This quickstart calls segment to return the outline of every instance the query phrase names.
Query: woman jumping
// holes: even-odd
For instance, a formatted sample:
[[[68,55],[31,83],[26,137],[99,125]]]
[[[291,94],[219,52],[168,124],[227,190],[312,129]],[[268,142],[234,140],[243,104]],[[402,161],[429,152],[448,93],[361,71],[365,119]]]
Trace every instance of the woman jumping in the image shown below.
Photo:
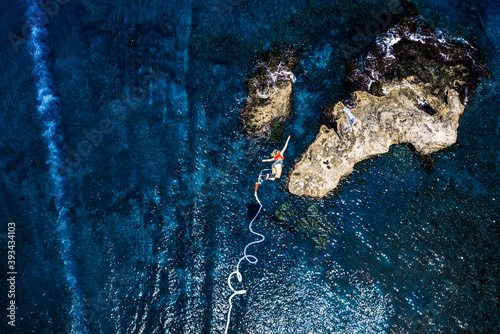
[[[266,179],[269,180],[274,180],[278,178],[281,176],[284,159],[283,155],[287,147],[288,143],[290,139],[290,135],[281,151],[275,149],[272,153],[273,158],[269,159],[263,159],[262,162],[269,162],[274,161],[273,165],[272,166],[272,174],[267,174]]]

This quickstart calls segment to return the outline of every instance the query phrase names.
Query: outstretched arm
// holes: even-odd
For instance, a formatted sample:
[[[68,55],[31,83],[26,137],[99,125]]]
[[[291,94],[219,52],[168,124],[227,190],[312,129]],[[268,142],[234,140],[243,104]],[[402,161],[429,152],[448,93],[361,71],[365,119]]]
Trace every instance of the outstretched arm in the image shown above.
[[[270,162],[275,160],[272,158],[270,159],[263,159],[262,162]]]
[[[282,150],[281,151],[281,155],[283,155],[288,145],[289,139],[290,141],[290,136],[288,136],[287,140]]]

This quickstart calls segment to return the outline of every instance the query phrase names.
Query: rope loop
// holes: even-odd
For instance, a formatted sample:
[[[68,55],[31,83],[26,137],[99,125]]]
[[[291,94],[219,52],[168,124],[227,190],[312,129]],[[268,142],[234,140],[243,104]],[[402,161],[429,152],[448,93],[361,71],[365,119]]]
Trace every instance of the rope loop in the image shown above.
[[[265,239],[264,235],[256,232],[252,229],[252,225],[261,212],[262,206],[257,194],[257,186],[254,194],[256,199],[259,204],[259,210],[249,224],[249,229],[251,233],[261,238],[260,239],[249,243],[245,246],[244,250],[243,255],[239,260],[236,267],[236,270],[231,273],[228,278],[228,285],[232,292],[233,292],[229,299],[229,307],[226,327],[224,333],[227,334],[229,326],[232,307],[232,298],[237,295],[241,295],[246,294],[246,290],[235,290],[231,284],[232,277],[236,275],[238,282],[242,283],[242,276],[240,272],[240,265],[243,260],[245,260],[251,264],[256,264],[259,260],[253,255],[247,254],[247,249],[252,245],[260,243],[264,241]],[[265,169],[259,175],[259,185],[261,182],[261,178]]]

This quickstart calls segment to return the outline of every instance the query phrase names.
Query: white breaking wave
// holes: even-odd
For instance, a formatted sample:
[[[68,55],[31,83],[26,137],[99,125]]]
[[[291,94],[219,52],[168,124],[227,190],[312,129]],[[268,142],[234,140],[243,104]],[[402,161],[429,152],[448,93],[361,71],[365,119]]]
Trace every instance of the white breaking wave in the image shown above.
[[[376,42],[377,46],[383,50],[386,55],[386,57],[395,58],[393,54],[392,55],[393,47],[395,44],[399,43],[402,38],[402,37],[394,28],[390,29],[390,30],[378,37],[377,36]]]
[[[63,138],[58,132],[58,98],[53,94],[51,77],[47,62],[48,49],[43,40],[48,36],[48,32],[42,24],[44,20],[44,13],[35,0],[27,0],[28,9],[26,14],[31,30],[31,34],[28,47],[34,63],[34,68],[33,72],[36,77],[37,97],[38,102],[37,111],[45,127],[43,136],[48,148],[48,163],[50,175],[54,183],[55,204],[58,215],[58,229],[62,245],[61,257],[63,261],[69,288],[72,296],[72,302],[70,314],[72,322],[71,333],[88,333],[85,323],[83,308],[84,300],[77,284],[75,263],[71,254],[72,244],[70,236],[71,211],[72,203],[65,192],[65,180],[61,172],[63,168],[63,155],[61,149],[63,145]]]
[[[263,99],[267,99],[268,98],[276,93],[278,89],[277,84],[278,80],[290,80],[294,83],[296,79],[294,75],[291,71],[286,70],[285,66],[281,62],[275,71],[270,71],[267,65],[263,65],[266,67],[267,75],[269,79],[266,83],[265,93],[261,93],[257,88],[256,92],[259,97]],[[268,91],[272,90],[272,92]]]
[[[395,56],[393,54],[393,47],[398,43],[405,37],[409,40],[415,42],[419,42],[426,45],[427,40],[433,38],[433,36],[428,36],[420,32],[420,30],[415,33],[409,31],[409,29],[405,27],[403,32],[400,32],[401,26],[396,26],[391,28],[386,32],[377,37],[376,41],[377,47],[381,48],[387,58],[395,59]]]

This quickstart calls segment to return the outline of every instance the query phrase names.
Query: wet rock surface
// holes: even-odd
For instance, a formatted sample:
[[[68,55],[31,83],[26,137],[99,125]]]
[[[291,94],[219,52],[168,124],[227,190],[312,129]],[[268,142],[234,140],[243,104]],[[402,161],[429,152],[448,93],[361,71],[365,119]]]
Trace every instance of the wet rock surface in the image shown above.
[[[480,78],[489,75],[477,49],[465,42],[447,39],[431,29],[420,18],[406,18],[379,37],[376,50],[369,53],[362,64],[349,63],[345,84],[354,91],[348,101],[337,103],[325,109],[324,120],[316,139],[296,162],[290,173],[288,188],[292,194],[322,198],[337,186],[341,178],[351,173],[356,163],[369,157],[388,152],[390,145],[410,143],[418,154],[426,155],[455,144],[460,116],[463,112],[468,98]]]
[[[293,83],[295,79],[292,72],[294,66],[299,62],[296,53],[292,51],[287,51],[282,53],[274,52],[268,53],[263,60],[258,61],[256,68],[256,74],[251,77],[247,83],[247,87],[249,94],[248,98],[242,111],[242,120],[245,132],[249,135],[272,140],[277,142],[281,141],[284,131],[284,124],[290,114],[292,109],[293,91]]]
[[[360,63],[350,62],[346,68],[346,77],[345,84],[354,91],[359,90],[368,91],[376,95],[381,95],[380,86],[388,80],[397,79],[413,76],[420,81],[431,84],[427,85],[437,97],[444,101],[444,92],[449,86],[460,92],[462,103],[469,96],[471,91],[476,87],[479,79],[488,73],[477,48],[462,40],[452,40],[445,37],[442,33],[434,31],[426,22],[419,18],[406,17],[398,24],[389,28],[387,32],[377,38],[377,46],[375,50],[368,53],[364,62]],[[455,65],[462,65],[457,69]]]

